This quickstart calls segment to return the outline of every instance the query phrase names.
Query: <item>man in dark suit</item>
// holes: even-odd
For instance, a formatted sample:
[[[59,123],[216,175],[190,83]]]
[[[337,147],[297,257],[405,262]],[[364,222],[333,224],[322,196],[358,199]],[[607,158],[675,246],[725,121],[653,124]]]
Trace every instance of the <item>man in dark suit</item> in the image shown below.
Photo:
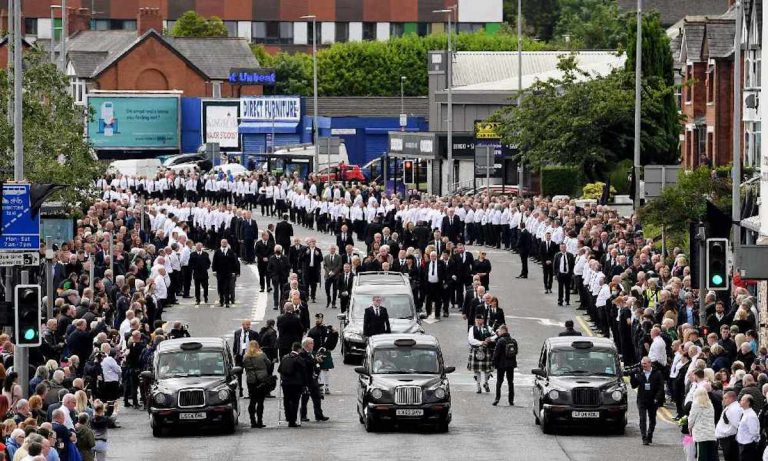
[[[574,327],[574,322],[571,320],[567,320],[565,323],[565,330],[561,332],[560,332],[558,336],[582,336],[582,333],[575,330]]]
[[[220,247],[214,254],[212,265],[212,269],[216,273],[217,281],[217,289],[219,296],[219,301],[220,305],[229,308],[229,304],[234,301],[233,297],[232,284],[233,279],[239,275],[239,263],[238,258],[226,239],[222,239]]]
[[[251,330],[251,320],[242,320],[241,329],[235,330],[233,341],[233,353],[236,366],[243,367],[243,355],[247,352],[250,341],[259,341],[259,334],[255,331]],[[238,385],[240,397],[243,397],[242,376],[241,372],[238,376]]]
[[[354,253],[354,249],[352,245],[348,245],[344,248],[344,252],[342,255],[342,262],[343,264],[347,264],[352,265],[352,259],[355,255]],[[340,246],[339,248],[339,252],[343,252]]]
[[[274,253],[270,258],[267,265],[267,272],[271,280],[271,284],[274,289],[273,297],[274,301],[274,310],[278,310],[284,286],[287,283],[291,268],[287,257],[283,256],[283,250],[281,245],[276,245],[274,248]],[[289,343],[286,347],[290,347]]]
[[[373,304],[367,308],[364,313],[363,330],[363,335],[366,337],[370,337],[379,334],[384,334],[391,333],[391,329],[387,309],[381,305],[382,301],[382,296],[374,295],[372,299]]]
[[[283,214],[282,221],[276,224],[275,231],[275,244],[280,245],[284,248],[290,247],[291,238],[294,234],[292,225],[288,221],[288,216]]]
[[[457,217],[455,215],[454,209],[448,208],[447,215],[443,219],[441,228],[442,230],[442,234],[448,237],[451,242],[457,243],[462,241],[463,233],[463,222]]]
[[[321,267],[323,260],[323,256],[321,250],[316,247],[316,240],[310,237],[307,248],[302,253],[300,260],[302,271],[302,279],[303,283],[307,288],[312,302],[316,303],[316,292],[317,286],[320,281]]]
[[[555,255],[554,260],[554,271],[555,271],[558,283],[558,305],[563,305],[563,292],[565,295],[565,302],[566,306],[570,306],[570,289],[575,261],[574,256],[566,251],[566,244],[560,244],[560,252]]]
[[[445,248],[445,245],[442,240],[442,235],[439,230],[435,230],[433,234],[434,239],[428,242],[427,246],[432,245],[437,253],[439,256]]]
[[[341,312],[346,313],[349,307],[351,293],[354,282],[354,274],[351,273],[351,264],[343,264],[343,272],[336,278],[336,288],[339,296]]]
[[[457,278],[457,282],[454,287],[453,300],[454,306],[462,306],[464,301],[464,295],[467,287],[471,286],[473,265],[474,259],[472,254],[466,251],[463,243],[457,243],[456,250],[452,257],[455,274]]]
[[[426,298],[425,307],[427,316],[431,316],[433,303],[435,307],[435,318],[440,318],[440,308],[442,301],[442,291],[444,290],[446,282],[447,270],[445,263],[438,259],[438,252],[434,251],[429,255],[430,260],[424,269],[423,274],[423,285],[426,289]]]
[[[487,309],[485,313],[485,323],[492,331],[496,331],[500,327],[506,324],[505,315],[503,309],[495,307],[493,304],[490,304]]]
[[[521,262],[521,274],[516,278],[528,278],[528,261],[532,245],[532,237],[530,233],[526,228],[525,223],[521,222],[519,227],[520,229],[517,242],[517,249]]]
[[[543,278],[545,293],[551,293],[552,291],[553,276],[554,272],[553,265],[553,260],[557,250],[557,246],[551,239],[551,234],[546,231],[544,241],[541,242],[540,251],[543,273]]]
[[[351,231],[350,233],[348,227],[345,223],[344,225],[342,225],[339,233],[336,237],[336,244],[340,252],[346,249],[346,245],[354,245],[354,241]]]
[[[306,247],[302,245],[299,238],[295,238],[293,241],[293,245],[289,247],[283,247],[287,249],[287,255],[289,259],[290,265],[292,270],[298,274],[302,275],[301,271],[302,269],[301,259],[303,254],[305,253]]]
[[[343,266],[340,255],[336,252],[336,246],[332,245],[329,248],[329,253],[323,259],[323,268],[325,289],[327,300],[326,308],[330,306],[335,309],[337,296],[336,283],[337,278],[341,274]]]
[[[653,435],[656,423],[656,414],[657,410],[664,402],[664,379],[661,371],[653,369],[650,358],[646,356],[641,359],[641,369],[636,371],[631,375],[630,379],[631,387],[637,390],[637,406],[640,414],[639,419],[639,423],[644,446],[652,443]]]
[[[278,343],[279,355],[281,358],[291,352],[291,347],[293,343],[300,343],[303,336],[304,330],[300,318],[294,311],[293,304],[287,302],[284,308],[284,313],[278,316],[276,324],[278,335]]]
[[[211,266],[211,262],[208,253],[203,250],[203,243],[197,243],[195,250],[190,256],[189,265],[194,281],[196,305],[200,305],[200,292],[202,287],[204,296],[203,298],[206,304],[208,301],[208,271]]]
[[[254,244],[258,234],[258,225],[255,219],[253,219],[250,211],[246,211],[244,214],[244,218],[240,224],[240,237],[243,243],[244,249],[243,248],[244,260],[247,264],[251,264],[255,261],[254,250]]]
[[[259,274],[260,293],[265,291],[265,285],[271,292],[271,288],[269,283],[268,268],[269,259],[274,253],[274,246],[270,241],[268,232],[264,231],[261,236],[261,239],[256,242],[254,246],[254,252]]]

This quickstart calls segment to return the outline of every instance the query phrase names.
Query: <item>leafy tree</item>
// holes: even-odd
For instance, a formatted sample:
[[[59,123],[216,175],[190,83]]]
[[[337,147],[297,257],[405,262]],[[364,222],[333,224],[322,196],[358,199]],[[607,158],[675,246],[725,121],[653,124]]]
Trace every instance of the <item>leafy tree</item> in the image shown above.
[[[33,183],[53,183],[71,186],[57,196],[72,204],[86,198],[93,181],[104,172],[104,166],[96,159],[90,144],[83,138],[84,122],[82,108],[75,105],[69,91],[69,82],[66,76],[58,71],[55,65],[51,64],[47,52],[34,48],[24,54],[24,96],[23,100],[24,178]],[[6,180],[11,179],[13,168],[13,124],[7,121],[7,102],[12,90],[8,85],[7,73],[4,69],[0,74],[0,170]]]
[[[184,13],[176,22],[168,35],[175,37],[195,37],[199,38],[206,37],[228,37],[228,30],[221,19],[217,16],[213,16],[207,19],[191,10]]]
[[[555,29],[555,41],[564,42],[564,36],[570,36],[570,49],[618,49],[626,40],[627,29],[626,22],[626,17],[620,14],[615,0],[559,0],[560,6],[560,14]]]

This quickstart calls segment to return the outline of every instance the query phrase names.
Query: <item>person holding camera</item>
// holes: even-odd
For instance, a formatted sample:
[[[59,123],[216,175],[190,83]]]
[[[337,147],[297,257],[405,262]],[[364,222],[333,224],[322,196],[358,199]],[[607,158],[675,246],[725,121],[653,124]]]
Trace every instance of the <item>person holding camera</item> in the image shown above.
[[[661,371],[653,368],[650,358],[646,356],[641,359],[641,368],[631,372],[630,381],[632,388],[637,390],[637,404],[639,412],[639,423],[642,437],[643,445],[648,445],[652,443],[653,435],[656,424],[656,413],[658,408],[663,405],[664,399],[664,378]]]

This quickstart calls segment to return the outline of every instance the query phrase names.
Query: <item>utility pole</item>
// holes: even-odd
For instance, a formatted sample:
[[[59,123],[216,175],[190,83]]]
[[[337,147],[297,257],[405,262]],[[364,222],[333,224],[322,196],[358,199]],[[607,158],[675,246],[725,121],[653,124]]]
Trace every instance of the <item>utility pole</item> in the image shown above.
[[[440,13],[448,15],[447,50],[447,140],[447,162],[448,166],[447,179],[448,186],[446,191],[450,193],[454,186],[453,169],[453,84],[453,58],[452,35],[453,30],[452,25],[454,12],[457,8],[457,4],[445,9],[435,10],[432,12],[438,14]]]
[[[24,158],[23,145],[23,133],[22,129],[23,119],[22,115],[23,97],[22,86],[23,80],[22,71],[22,61],[23,55],[21,30],[21,0],[16,0],[14,3],[13,17],[14,15],[13,56],[13,72],[14,104],[13,108],[14,142],[14,180],[18,182],[23,181],[24,177],[23,162]]]
[[[13,75],[11,71],[14,61],[13,47],[14,41],[14,0],[8,0],[7,46],[8,53],[7,60],[7,69],[8,87],[12,89],[13,81]],[[13,107],[14,107],[13,97],[9,96],[7,110],[7,120],[9,124],[13,124],[14,111]]]
[[[634,137],[634,166],[635,187],[634,194],[635,192],[634,207],[636,211],[639,207],[641,202],[640,194],[641,144],[641,111],[642,69],[642,0],[637,0],[637,17],[635,79],[635,115]]]
[[[741,1],[735,1],[734,8],[736,14],[735,25],[734,56],[734,78],[733,113],[734,120],[733,127],[733,149],[732,172],[732,241],[733,249],[732,254],[734,271],[738,269],[739,248],[741,243],[741,230],[740,226],[741,210],[740,192],[741,174],[741,123],[742,93],[741,56],[742,27],[743,17],[743,5]]]
[[[59,68],[61,72],[66,73],[67,59],[68,24],[68,15],[67,0],[61,0],[62,27],[60,37],[60,53],[59,60],[60,58]]]
[[[521,106],[522,98],[522,0],[518,0],[517,5],[517,33],[518,81],[517,104],[518,110]],[[519,164],[518,173],[518,194],[523,197],[524,179],[524,168],[522,161],[518,160]],[[505,184],[503,180],[501,184]]]
[[[317,23],[317,19],[316,15],[307,15],[300,18],[303,19],[311,19],[312,23],[312,45],[313,67],[313,134],[314,156],[314,172],[318,172],[319,168],[318,121],[318,80],[317,57],[317,31],[316,27]]]

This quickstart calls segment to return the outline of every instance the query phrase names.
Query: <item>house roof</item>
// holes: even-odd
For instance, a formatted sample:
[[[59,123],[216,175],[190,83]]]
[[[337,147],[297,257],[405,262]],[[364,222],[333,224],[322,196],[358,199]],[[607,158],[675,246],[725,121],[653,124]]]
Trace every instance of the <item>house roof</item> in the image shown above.
[[[455,91],[517,91],[518,59],[516,52],[458,52],[455,58],[453,82]],[[561,57],[570,55],[571,51],[547,51],[543,52],[522,52],[522,63],[523,88],[527,88],[537,81],[562,76],[562,72],[557,68]],[[573,52],[579,68],[591,73],[604,74],[624,65],[625,57],[609,51]]]
[[[643,9],[647,11],[655,10],[660,13],[662,24],[666,26],[674,24],[687,15],[719,15],[724,13],[729,7],[729,0],[643,0]],[[637,5],[637,0],[617,0],[620,11],[625,12],[632,12],[636,11]]]
[[[399,97],[318,97],[318,112],[319,116],[334,117],[357,116],[364,117],[397,117],[401,112],[401,101]],[[428,117],[429,111],[429,101],[427,97],[405,97],[403,101],[403,108],[406,114],[419,117]],[[309,115],[313,112],[314,103],[312,98],[306,98],[306,110]]]
[[[681,46],[680,61],[687,61],[700,62],[702,59],[702,52],[706,27],[704,22],[690,22],[686,21],[683,26],[683,36]]]
[[[68,41],[68,57],[73,66],[78,77],[83,78],[95,78],[138,45],[151,36],[156,38],[197,71],[211,80],[223,80],[228,77],[230,69],[234,67],[258,67],[259,63],[254,56],[246,40],[237,38],[176,38],[164,37],[154,30],[150,30],[138,37],[135,31],[84,31],[77,34]]]
[[[735,35],[735,22],[732,20],[716,20],[712,19],[706,25],[705,35],[708,53],[708,58],[724,58],[733,55]]]

